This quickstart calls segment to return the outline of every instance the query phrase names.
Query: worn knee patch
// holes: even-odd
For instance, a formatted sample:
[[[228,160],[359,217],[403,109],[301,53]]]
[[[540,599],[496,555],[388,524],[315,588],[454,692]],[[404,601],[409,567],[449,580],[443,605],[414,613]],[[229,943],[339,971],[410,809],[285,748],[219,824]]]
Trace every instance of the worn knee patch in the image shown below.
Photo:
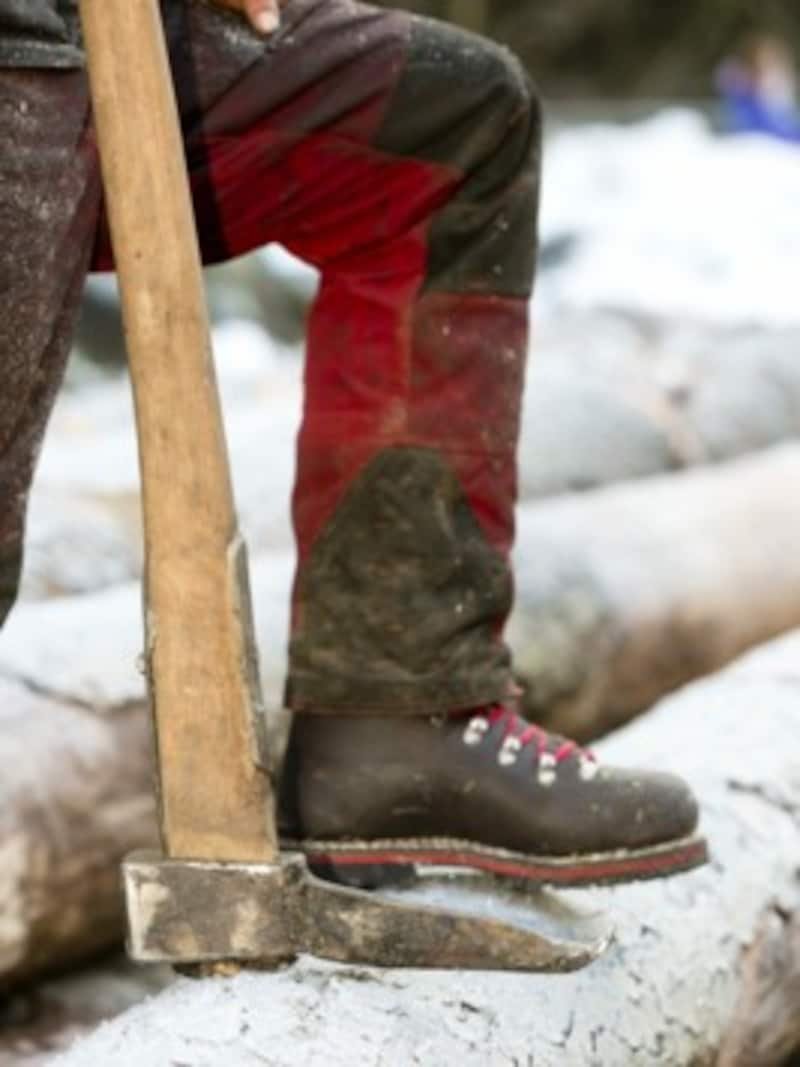
[[[528,75],[512,52],[486,39],[442,22],[418,18],[411,21],[404,66],[374,141],[374,147],[385,152],[449,166],[465,174],[472,172],[494,145],[502,141],[507,128],[519,120],[524,128],[532,115],[538,119],[538,102]]]
[[[441,454],[431,450],[399,447],[381,451],[358,477],[311,552],[298,580],[296,630],[291,640],[288,703],[297,710],[362,712],[368,714],[427,714],[480,705],[504,696],[509,682],[509,654],[497,635],[511,604],[511,581],[507,563],[487,542],[452,471]]]
[[[404,70],[396,85],[375,144],[383,151],[450,168],[462,177],[457,192],[434,218],[429,233],[429,251],[425,288],[439,291],[488,293],[524,298],[530,294],[534,275],[539,193],[542,119],[538,97],[525,70],[510,51],[478,36],[428,19],[413,19]]]

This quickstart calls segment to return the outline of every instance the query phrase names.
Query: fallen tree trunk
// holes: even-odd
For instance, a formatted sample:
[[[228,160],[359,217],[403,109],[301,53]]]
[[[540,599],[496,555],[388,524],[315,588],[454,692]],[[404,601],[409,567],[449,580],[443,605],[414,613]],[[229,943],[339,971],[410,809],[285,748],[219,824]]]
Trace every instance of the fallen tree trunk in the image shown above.
[[[603,758],[673,769],[686,775],[700,794],[714,859],[708,867],[677,879],[595,892],[592,901],[616,915],[618,938],[604,958],[583,972],[562,976],[406,972],[344,967],[306,959],[286,971],[199,982],[182,981],[104,1027],[53,1062],[53,1067],[88,1067],[112,1062],[117,1067],[163,1067],[177,1063],[224,1063],[230,1067],[324,1062],[330,1067],[395,1063],[456,1063],[463,1067],[536,1063],[536,1067],[657,1067],[778,1067],[800,1042],[800,880],[800,748],[800,632],[679,694],[601,747]]]
[[[0,645],[0,880],[0,992],[40,974],[80,960],[120,943],[125,929],[118,864],[127,852],[156,843],[150,727],[138,657],[142,646],[141,595],[137,582],[96,594],[20,605],[13,613]],[[262,605],[276,605],[258,614],[264,625],[262,666],[268,694],[277,701],[283,678],[283,658],[291,561],[284,557],[262,559],[254,569],[253,590]],[[276,713],[270,719],[279,741],[283,718]]]
[[[679,685],[719,668],[750,647],[800,625],[800,496],[791,488],[800,484],[800,445],[787,445],[727,464],[522,506],[520,514],[517,556],[517,603],[509,634],[530,715],[579,739],[594,738],[627,720]]]
[[[142,669],[143,630],[140,583],[130,581],[99,592],[17,604],[10,616],[0,640],[0,676],[20,681],[59,700],[76,703],[96,711],[112,712],[117,708],[144,702],[145,686]],[[256,633],[260,652],[261,675],[267,707],[280,703],[284,680],[290,592],[293,570],[293,556],[289,553],[264,554],[254,561],[251,576]]]
[[[148,723],[141,706],[120,707],[107,717],[32,693],[19,684],[1,680],[0,693],[0,887],[0,990],[28,979],[42,971],[59,968],[119,942],[124,918],[117,866],[126,851],[155,841],[154,804],[150,768]]]

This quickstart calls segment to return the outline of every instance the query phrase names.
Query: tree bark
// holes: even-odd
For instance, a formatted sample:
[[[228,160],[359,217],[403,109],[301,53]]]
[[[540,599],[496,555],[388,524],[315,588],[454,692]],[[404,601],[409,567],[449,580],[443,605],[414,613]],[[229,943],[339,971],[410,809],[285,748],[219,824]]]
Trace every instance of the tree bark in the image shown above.
[[[686,689],[599,747],[603,760],[661,767],[683,773],[699,793],[713,856],[711,865],[680,878],[595,892],[582,897],[615,916],[618,939],[603,958],[587,970],[564,976],[385,971],[330,965],[308,959],[283,972],[196,982],[183,981],[109,1024],[54,1062],[54,1067],[88,1067],[107,1062],[119,1067],[165,1067],[173,1062],[224,1063],[232,1067],[323,1062],[330,1067],[400,1063],[456,1063],[467,1066],[534,1064],[538,1067],[754,1067],[779,1067],[788,1052],[800,1045],[800,1015],[797,1011],[800,964],[800,883],[796,876],[800,846],[800,756],[794,740],[800,735],[800,641],[799,632],[751,656],[710,679]]]

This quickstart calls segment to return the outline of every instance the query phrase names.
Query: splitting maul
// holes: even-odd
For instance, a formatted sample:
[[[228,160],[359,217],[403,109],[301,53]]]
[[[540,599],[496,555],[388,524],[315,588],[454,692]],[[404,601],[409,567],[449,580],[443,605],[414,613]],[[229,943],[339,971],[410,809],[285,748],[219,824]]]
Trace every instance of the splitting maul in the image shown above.
[[[253,635],[245,549],[238,532],[219,399],[213,367],[198,245],[158,0],[80,0],[95,119],[122,300],[137,418],[145,533],[146,658],[156,741],[162,854],[135,854],[124,862],[130,952],[139,961],[164,961],[213,971],[239,965],[270,967],[306,952],[341,961],[393,966],[564,971],[587,965],[603,951],[611,936],[601,916],[573,909],[565,900],[545,890],[469,871],[420,873],[408,888],[366,892],[315,878],[301,855],[280,852]]]

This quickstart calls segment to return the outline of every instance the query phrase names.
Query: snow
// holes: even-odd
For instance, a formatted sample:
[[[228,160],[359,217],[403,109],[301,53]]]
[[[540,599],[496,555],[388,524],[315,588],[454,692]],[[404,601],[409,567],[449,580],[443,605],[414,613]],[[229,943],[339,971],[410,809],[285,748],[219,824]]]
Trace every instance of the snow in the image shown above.
[[[285,288],[298,296],[308,300],[312,299],[318,284],[318,272],[278,244],[273,244],[262,250],[259,254],[264,260],[273,275],[281,280]]]
[[[800,248],[800,150],[758,135],[731,137],[716,135],[698,112],[670,109],[649,120],[632,125],[593,124],[565,130],[551,137],[545,155],[541,235],[545,242],[570,236],[576,239],[576,250],[563,264],[543,275],[537,306],[543,315],[608,307],[651,315],[699,320],[714,324],[784,326],[800,324],[796,272]]]

